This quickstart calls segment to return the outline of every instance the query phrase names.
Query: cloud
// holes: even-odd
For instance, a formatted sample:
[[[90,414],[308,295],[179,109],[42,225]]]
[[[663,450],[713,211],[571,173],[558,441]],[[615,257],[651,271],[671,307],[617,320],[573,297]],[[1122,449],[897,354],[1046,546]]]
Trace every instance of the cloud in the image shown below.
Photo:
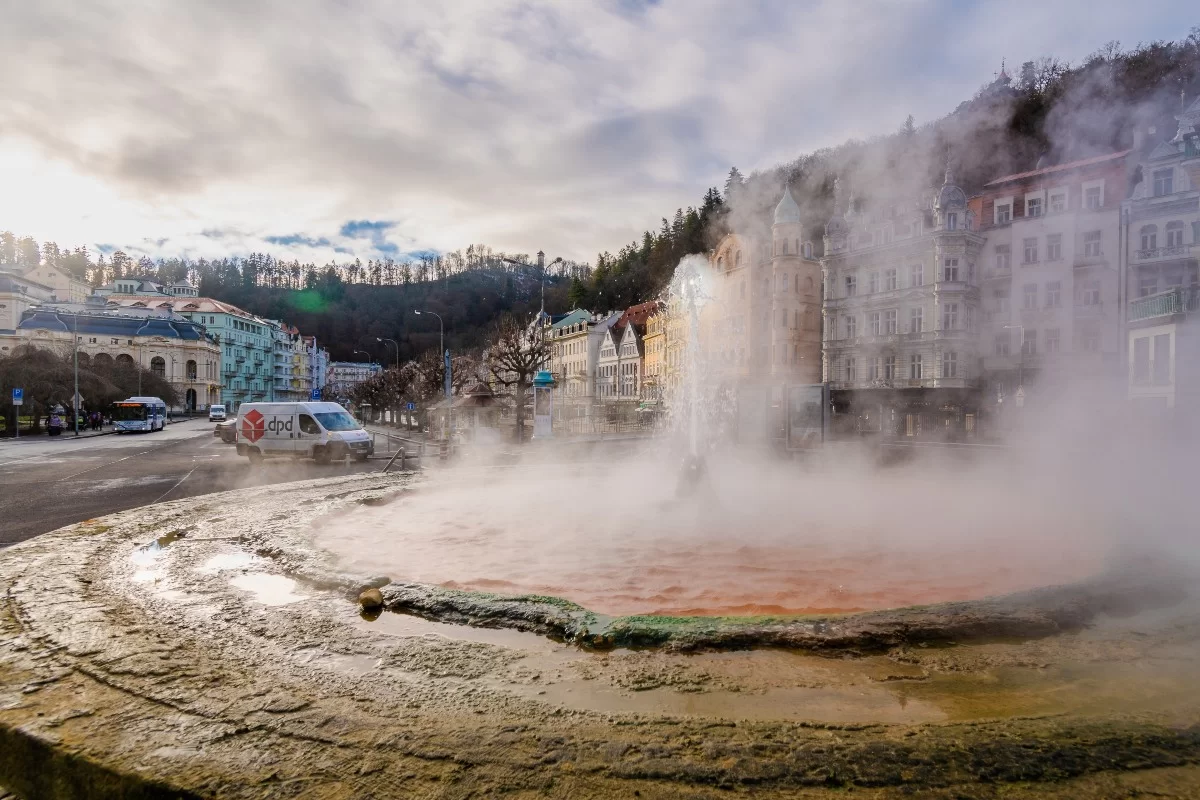
[[[158,4],[112,0],[12,3],[0,28],[0,76],[6,88],[6,113],[0,120],[0,165],[7,187],[0,199],[0,227],[68,244],[135,243],[157,255],[220,255],[268,250],[281,257],[324,260],[348,251],[363,259],[423,250],[444,251],[480,241],[499,249],[589,260],[601,249],[615,250],[721,181],[732,163],[749,172],[843,140],[893,130],[912,112],[920,123],[947,112],[991,77],[1003,56],[1013,64],[1047,54],[1077,61],[1109,39],[1129,41],[1182,37],[1190,5],[1169,1],[1150,8],[1083,0],[978,4],[913,0],[894,2],[683,0],[558,3],[547,0],[466,0],[400,5],[303,0],[250,3]]]

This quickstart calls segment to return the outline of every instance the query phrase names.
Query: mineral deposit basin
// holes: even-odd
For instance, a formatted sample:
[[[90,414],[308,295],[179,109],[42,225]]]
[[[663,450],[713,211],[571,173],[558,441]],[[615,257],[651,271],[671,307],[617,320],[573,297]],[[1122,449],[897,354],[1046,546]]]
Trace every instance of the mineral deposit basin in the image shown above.
[[[615,461],[577,469],[517,470],[501,475],[474,474],[438,479],[384,506],[364,507],[322,522],[314,532],[317,545],[335,554],[344,567],[405,581],[504,594],[536,594],[563,597],[604,614],[729,615],[847,612],[972,599],[1083,579],[1102,569],[1107,549],[1100,521],[1031,493],[1021,505],[992,501],[993,484],[976,476],[945,476],[935,492],[929,476],[879,475],[869,482],[836,476],[787,480],[767,474],[713,471],[711,484],[680,500],[665,471]]]

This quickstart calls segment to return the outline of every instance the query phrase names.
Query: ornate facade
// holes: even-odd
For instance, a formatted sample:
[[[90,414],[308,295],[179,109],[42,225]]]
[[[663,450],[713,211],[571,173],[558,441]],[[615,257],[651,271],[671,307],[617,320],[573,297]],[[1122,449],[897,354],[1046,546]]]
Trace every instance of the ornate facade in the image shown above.
[[[840,184],[835,185],[835,213],[826,226],[822,264],[824,279],[824,380],[829,383],[836,417],[843,428],[909,437],[968,434],[974,432],[982,373],[980,353],[980,276],[977,264],[984,241],[968,211],[966,197],[947,168],[942,187],[917,198],[872,198],[871,202],[843,201]]]

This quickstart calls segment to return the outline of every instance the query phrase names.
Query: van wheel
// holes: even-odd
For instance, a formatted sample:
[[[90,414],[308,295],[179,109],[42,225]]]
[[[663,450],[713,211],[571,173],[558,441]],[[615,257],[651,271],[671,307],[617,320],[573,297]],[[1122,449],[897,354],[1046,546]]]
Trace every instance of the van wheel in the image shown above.
[[[323,446],[314,448],[314,460],[319,464],[326,465],[331,463],[331,455],[328,448]]]
[[[264,459],[261,451],[257,448],[247,449],[247,455],[251,465],[260,465]]]

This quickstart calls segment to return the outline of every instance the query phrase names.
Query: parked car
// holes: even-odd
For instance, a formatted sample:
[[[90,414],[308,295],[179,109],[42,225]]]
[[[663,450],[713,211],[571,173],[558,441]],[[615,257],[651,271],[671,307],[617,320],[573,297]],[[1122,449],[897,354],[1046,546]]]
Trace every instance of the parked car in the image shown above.
[[[237,422],[235,418],[234,420],[228,420],[218,423],[214,428],[214,436],[220,438],[222,442],[230,444],[236,444],[237,440]]]

